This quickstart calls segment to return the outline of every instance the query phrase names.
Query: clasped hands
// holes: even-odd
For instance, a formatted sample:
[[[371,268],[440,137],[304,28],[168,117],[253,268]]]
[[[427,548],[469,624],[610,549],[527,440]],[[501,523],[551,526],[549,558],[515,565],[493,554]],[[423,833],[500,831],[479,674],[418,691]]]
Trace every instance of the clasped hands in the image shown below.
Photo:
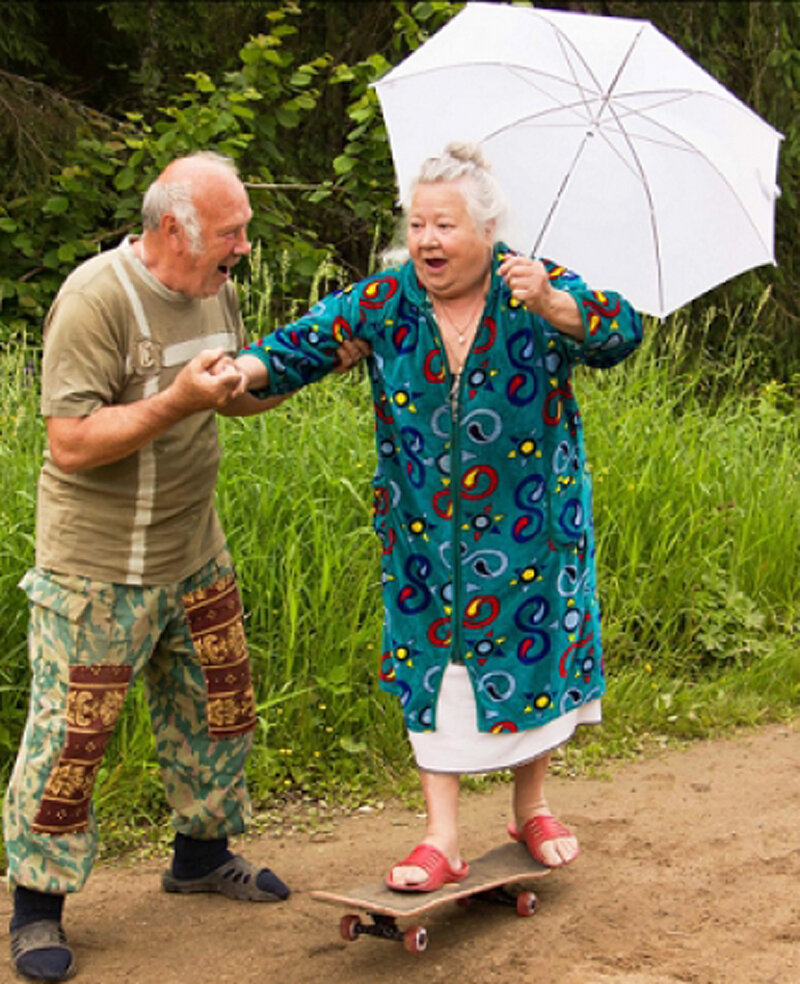
[[[209,409],[222,409],[241,396],[251,387],[248,375],[223,348],[203,350],[181,369],[173,384],[176,398],[186,413]],[[335,373],[344,373],[351,369],[370,352],[369,344],[360,339],[347,339],[341,343],[337,351]]]

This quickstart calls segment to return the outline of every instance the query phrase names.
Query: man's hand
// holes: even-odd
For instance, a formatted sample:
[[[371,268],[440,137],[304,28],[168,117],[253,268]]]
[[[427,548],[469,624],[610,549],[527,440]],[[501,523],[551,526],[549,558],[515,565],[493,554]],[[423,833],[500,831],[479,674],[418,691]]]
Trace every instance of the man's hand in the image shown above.
[[[240,371],[233,360],[221,348],[202,351],[183,367],[169,388],[171,399],[182,416],[201,410],[210,409],[221,409],[246,391],[247,379]]]

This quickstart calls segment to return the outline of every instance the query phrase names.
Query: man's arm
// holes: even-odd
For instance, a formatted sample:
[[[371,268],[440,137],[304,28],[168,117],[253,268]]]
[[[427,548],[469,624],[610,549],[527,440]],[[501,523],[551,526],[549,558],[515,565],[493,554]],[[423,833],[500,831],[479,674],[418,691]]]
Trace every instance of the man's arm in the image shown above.
[[[48,417],[46,423],[50,454],[55,464],[66,473],[81,471],[121,460],[149,443],[174,424],[193,413],[203,410],[220,409],[244,392],[244,379],[222,349],[202,351],[182,368],[172,383],[162,392],[130,404],[105,406],[84,417]]]

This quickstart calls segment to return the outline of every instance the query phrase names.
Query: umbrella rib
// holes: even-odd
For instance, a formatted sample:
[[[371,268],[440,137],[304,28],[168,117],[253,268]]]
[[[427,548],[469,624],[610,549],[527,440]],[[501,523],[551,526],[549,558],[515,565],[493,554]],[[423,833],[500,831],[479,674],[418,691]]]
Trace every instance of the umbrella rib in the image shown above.
[[[591,121],[592,129],[586,131],[548,211],[534,245],[532,255],[536,254],[586,146],[587,142],[600,128],[600,119],[605,109],[609,108],[612,113],[611,102],[611,95],[644,29],[643,25],[637,32],[620,63],[609,87],[603,94],[600,109]],[[566,61],[572,72],[574,83],[583,95],[583,88],[577,77],[566,49],[568,43],[594,81],[599,91],[600,87],[598,80],[575,45],[555,26],[556,34]],[[663,307],[663,288],[661,276],[661,262],[657,237],[654,230],[654,241],[656,246],[659,287],[659,296]],[[655,217],[652,200],[648,188],[647,195],[651,213],[651,227],[655,221]],[[590,116],[591,112],[584,96],[583,103]]]
[[[577,149],[572,162],[565,174],[543,222],[531,252],[531,256],[536,256],[540,245],[548,229],[570,179],[585,148],[588,137],[588,130],[584,135]],[[552,24],[554,29],[566,63],[570,70],[572,77],[572,84],[577,87],[580,97],[580,102],[573,105],[583,107],[591,122],[593,115],[584,88],[577,75],[567,51],[567,39],[561,30]],[[599,93],[600,88],[598,80],[575,46],[570,42],[571,48],[595,83]],[[561,105],[560,110],[574,107]],[[533,114],[528,120],[543,114]]]
[[[572,162],[564,175],[558,191],[554,197],[549,210],[543,222],[531,252],[531,256],[536,256],[540,245],[545,235],[563,195],[569,181],[585,148],[589,136],[586,132],[575,154]]]
[[[621,60],[616,73],[608,89],[604,95],[604,108],[610,107],[612,94],[631,56],[636,45],[644,30],[646,25],[642,25],[638,30],[622,60]],[[595,122],[599,126],[599,119],[602,114],[602,109]]]
[[[402,85],[410,79],[438,73],[448,73],[455,69],[473,69],[477,67],[495,67],[503,69],[511,69],[570,85],[576,84],[574,78],[540,70],[529,65],[491,58],[493,59],[477,60],[456,64],[436,65],[407,72],[400,78],[390,78],[391,72],[369,85],[379,87],[383,85]]]
[[[621,63],[610,88],[606,102],[606,107],[620,129],[635,163],[646,197],[650,214],[650,225],[656,264],[659,304],[661,310],[664,310],[664,290],[662,260],[658,231],[658,225],[652,193],[651,189],[640,158],[634,146],[631,138],[610,97],[612,91],[619,81],[621,74],[642,34],[645,24],[638,31]],[[608,139],[604,134],[604,139],[609,143]],[[602,132],[598,126],[598,132]]]
[[[551,26],[555,33],[564,58],[572,76],[572,82],[582,95],[583,101],[590,116],[589,106],[584,95],[584,88],[573,66],[567,47],[571,50],[576,58],[580,61],[588,75],[590,75],[602,100],[599,112],[592,118],[592,123],[597,127],[604,110],[610,103],[612,94],[646,25],[645,23],[638,29],[626,52],[620,61],[615,74],[608,88],[603,92],[600,82],[581,52],[568,36],[556,25],[544,18]]]
[[[658,225],[652,193],[647,177],[638,154],[631,138],[622,121],[617,118],[614,105],[609,102],[609,111],[614,117],[636,165],[635,169],[631,168],[638,176],[644,190],[648,205],[650,216],[650,225],[656,264],[659,305],[660,309],[664,310],[664,289],[661,252],[658,231]],[[601,129],[597,130],[602,136],[606,143],[630,169],[630,165],[608,139]]]
[[[727,177],[714,162],[695,144],[678,132],[658,121],[649,117],[647,113],[626,107],[627,115],[643,119],[658,129],[672,137],[675,142],[668,145],[675,149],[679,148],[696,155],[706,163],[728,189],[731,195],[740,207],[742,213],[761,244],[770,253],[769,246],[764,240],[750,213],[746,207],[739,194]],[[640,162],[633,149],[630,136],[623,123],[616,113],[612,104],[611,111],[633,154],[642,173]],[[636,137],[639,141],[648,138]]]
[[[525,115],[516,117],[493,130],[484,134],[481,140],[485,142],[494,138],[506,131],[522,124],[536,121],[553,113],[565,110],[573,110],[585,105],[580,101],[573,103],[564,103],[557,106],[544,109]],[[584,128],[588,125],[586,120],[579,118],[574,123],[554,124],[573,127],[579,125]]]
[[[560,100],[541,84],[537,84],[533,79],[528,77],[529,73],[521,71],[517,66],[508,66],[510,74],[514,75],[518,80],[530,88],[534,89],[553,100],[555,106],[539,111],[544,114],[564,109],[570,110],[582,107],[586,110],[587,117],[591,118],[590,102],[584,94],[580,83],[574,82],[551,75],[545,76],[549,79],[568,84],[577,85],[580,90],[580,98],[573,102],[566,102]],[[593,94],[591,99],[598,99],[600,94]],[[585,125],[585,120],[579,117],[581,125]],[[544,73],[535,73],[539,76]]]
[[[580,61],[586,71],[591,77],[599,94],[602,90],[597,78],[591,68],[573,42],[555,25],[548,21],[555,33],[565,61],[570,71],[572,78],[572,84],[578,88],[583,103],[590,118],[591,112],[585,94],[584,86],[579,79],[567,50],[567,42],[574,54]]]

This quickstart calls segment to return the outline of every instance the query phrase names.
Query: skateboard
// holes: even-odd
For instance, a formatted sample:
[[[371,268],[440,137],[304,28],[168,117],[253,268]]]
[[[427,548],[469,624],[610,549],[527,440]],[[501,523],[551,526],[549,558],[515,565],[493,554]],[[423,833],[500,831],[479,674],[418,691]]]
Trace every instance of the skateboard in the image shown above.
[[[359,914],[347,913],[341,917],[339,927],[341,938],[351,942],[364,935],[401,942],[410,953],[421,953],[427,948],[428,932],[423,924],[414,924],[403,931],[397,924],[398,919],[415,919],[442,905],[453,902],[465,906],[477,899],[514,906],[519,916],[534,915],[538,901],[533,891],[523,889],[515,893],[508,888],[549,874],[551,869],[534,860],[523,844],[511,842],[493,849],[471,862],[469,875],[460,882],[447,884],[435,891],[423,893],[393,891],[381,882],[361,885],[344,892],[312,891],[310,896],[317,901],[360,911],[369,917],[370,922],[364,922]]]

